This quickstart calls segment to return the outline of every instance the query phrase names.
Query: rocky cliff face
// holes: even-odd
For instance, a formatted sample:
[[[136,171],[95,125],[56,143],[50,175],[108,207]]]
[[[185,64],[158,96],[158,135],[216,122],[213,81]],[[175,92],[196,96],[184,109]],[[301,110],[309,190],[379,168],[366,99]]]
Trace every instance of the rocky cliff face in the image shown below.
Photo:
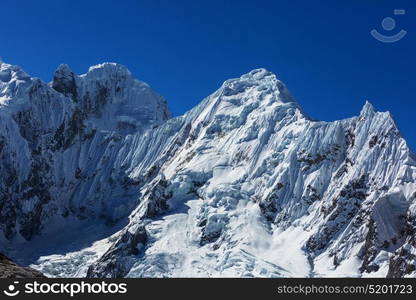
[[[129,277],[165,277],[214,276],[218,277],[329,276],[384,276],[399,277],[415,275],[415,231],[416,162],[389,113],[377,112],[369,102],[365,104],[359,116],[334,122],[319,122],[310,120],[276,76],[264,69],[255,70],[236,79],[227,80],[221,88],[184,116],[170,119],[165,102],[145,84],[134,80],[123,66],[108,64],[93,67],[86,75],[75,76],[66,65],[59,67],[50,86],[31,78],[15,67],[2,64],[1,120],[3,145],[0,149],[2,180],[0,204],[3,246],[16,255],[13,244],[36,245],[54,224],[96,224],[100,220],[113,231],[71,248],[64,247],[54,250],[39,247],[32,266],[52,276]],[[80,235],[93,235],[87,230]]]

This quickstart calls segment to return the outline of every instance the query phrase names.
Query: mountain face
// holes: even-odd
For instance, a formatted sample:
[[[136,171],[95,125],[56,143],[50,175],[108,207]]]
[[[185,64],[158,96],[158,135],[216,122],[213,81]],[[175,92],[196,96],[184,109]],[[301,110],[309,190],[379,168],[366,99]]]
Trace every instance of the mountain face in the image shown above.
[[[0,72],[0,249],[19,262],[39,270],[48,276],[105,277],[321,277],[351,276],[360,277],[414,277],[416,273],[416,157],[409,149],[388,112],[378,112],[367,101],[358,117],[332,122],[313,121],[302,110],[286,88],[273,74],[263,69],[254,70],[236,79],[227,80],[219,89],[182,117],[171,118],[165,101],[146,84],[134,79],[127,69],[117,64],[104,64],[93,67],[85,75],[77,76],[65,64],[59,67],[49,85],[27,75],[20,68],[2,63]]]
[[[136,204],[135,180],[126,176],[125,172],[120,168],[115,168],[118,152],[126,135],[132,132],[139,134],[164,123],[170,116],[164,99],[154,92],[145,83],[135,80],[126,68],[115,64],[104,64],[91,68],[87,74],[80,76],[74,75],[67,66],[60,66],[54,76],[54,81],[49,85],[30,77],[19,68],[2,63],[0,67],[0,178],[0,227],[3,238],[2,247],[7,246],[10,240],[31,240],[34,235],[40,232],[46,221],[52,224],[65,222],[69,218],[81,219],[100,218],[110,223],[128,215]]]

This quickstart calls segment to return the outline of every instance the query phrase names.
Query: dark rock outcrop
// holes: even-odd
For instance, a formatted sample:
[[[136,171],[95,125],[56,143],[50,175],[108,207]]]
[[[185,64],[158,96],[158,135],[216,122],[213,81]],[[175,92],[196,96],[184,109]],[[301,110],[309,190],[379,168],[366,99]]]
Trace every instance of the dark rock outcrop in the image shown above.
[[[134,261],[128,258],[132,256],[136,256],[143,252],[143,251],[148,239],[148,235],[144,226],[140,226],[132,231],[126,230],[122,233],[114,244],[110,248],[97,262],[90,266],[87,273],[87,277],[92,278],[121,278],[126,276],[130,269]]]
[[[0,253],[0,278],[43,278],[47,277],[42,274],[42,273],[31,268],[19,266],[12,261],[7,257],[4,255]]]

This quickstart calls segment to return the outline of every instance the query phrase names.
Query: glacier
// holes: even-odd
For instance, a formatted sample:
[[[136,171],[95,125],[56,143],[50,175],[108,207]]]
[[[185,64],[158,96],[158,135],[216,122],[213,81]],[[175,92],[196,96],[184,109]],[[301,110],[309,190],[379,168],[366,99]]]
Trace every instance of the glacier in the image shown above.
[[[138,80],[121,64],[106,63],[91,67],[85,75],[75,75],[66,64],[59,66],[49,84],[28,75],[20,67],[0,63],[0,251],[22,264],[27,265],[53,277],[410,277],[416,276],[416,158],[402,137],[390,113],[378,111],[367,101],[358,116],[333,122],[313,121],[302,109],[282,82],[267,69],[256,69],[238,78],[225,81],[221,87],[190,111],[179,117],[171,117],[166,101],[145,83]]]

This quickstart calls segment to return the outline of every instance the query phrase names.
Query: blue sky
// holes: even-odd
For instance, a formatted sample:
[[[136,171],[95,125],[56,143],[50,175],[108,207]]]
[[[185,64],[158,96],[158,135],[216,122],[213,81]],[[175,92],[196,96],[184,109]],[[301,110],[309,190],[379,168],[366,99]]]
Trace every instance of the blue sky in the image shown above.
[[[85,73],[89,66],[106,61],[123,63],[140,79],[147,82],[166,98],[174,115],[182,114],[218,88],[224,80],[238,76],[255,68],[264,67],[275,73],[289,88],[303,108],[312,118],[329,121],[357,115],[367,98],[379,110],[392,112],[404,136],[415,151],[416,147],[415,115],[416,59],[416,2],[395,0],[291,1],[266,0],[190,1],[181,0],[169,1],[146,0],[126,1],[92,1],[62,0],[24,1],[1,2],[0,39],[0,55],[6,62],[22,66],[28,73],[48,81],[59,64],[68,63],[75,73]],[[403,29],[408,34],[400,41],[388,44],[377,41],[369,33],[373,28],[385,35],[392,35]],[[384,30],[380,22],[386,17],[393,17],[397,26],[391,31]],[[393,9],[406,9],[406,15],[393,15]]]

